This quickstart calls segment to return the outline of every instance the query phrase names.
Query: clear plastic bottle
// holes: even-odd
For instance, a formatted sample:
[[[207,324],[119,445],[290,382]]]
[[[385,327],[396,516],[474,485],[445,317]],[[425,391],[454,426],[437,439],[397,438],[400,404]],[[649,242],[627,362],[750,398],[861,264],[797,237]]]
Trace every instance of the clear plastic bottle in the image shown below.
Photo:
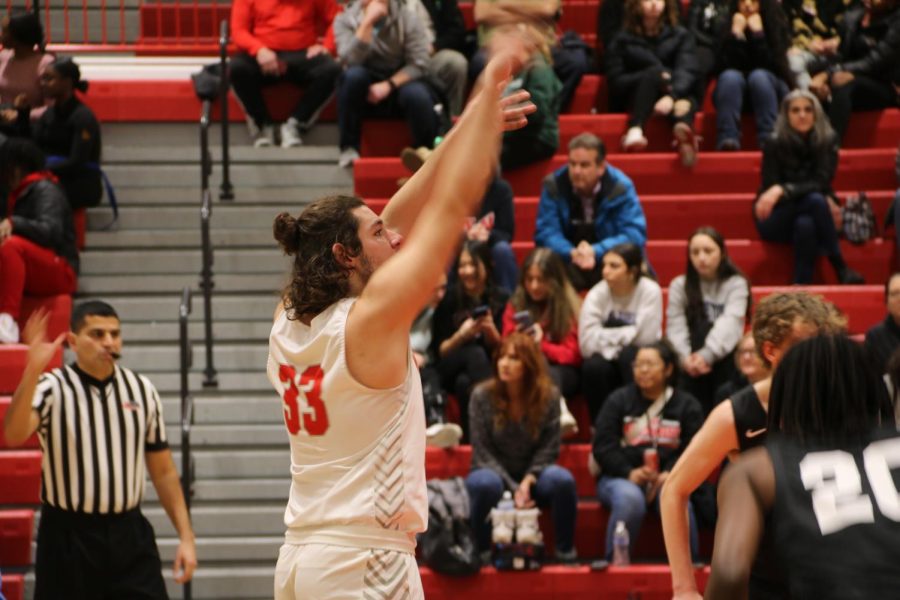
[[[626,566],[630,564],[630,538],[629,533],[625,525],[624,521],[617,521],[613,538],[613,549],[612,564],[616,566]]]
[[[513,499],[512,494],[509,490],[506,490],[497,505],[497,509],[501,511],[515,511],[515,504]]]

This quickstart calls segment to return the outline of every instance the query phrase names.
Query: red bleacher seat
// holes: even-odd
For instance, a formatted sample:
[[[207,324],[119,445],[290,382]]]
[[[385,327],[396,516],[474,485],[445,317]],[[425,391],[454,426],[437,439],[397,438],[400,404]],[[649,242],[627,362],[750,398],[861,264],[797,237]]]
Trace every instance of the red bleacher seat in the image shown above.
[[[610,163],[624,172],[632,179],[640,195],[657,194],[722,194],[755,193],[760,185],[761,154],[757,152],[702,153],[694,169],[682,168],[676,153],[658,153],[614,154],[609,157]],[[841,150],[840,162],[834,183],[835,189],[848,190],[882,190],[895,189],[896,183],[893,168],[897,148]],[[354,164],[355,193],[363,197],[391,197],[397,188],[396,179],[410,175],[397,158],[362,158]],[[558,155],[551,159],[505,173],[504,177],[510,182],[517,196],[537,195],[540,191],[542,179],[549,173],[565,164],[566,155]]]
[[[28,509],[0,511],[0,566],[26,566],[31,564],[31,538],[34,525],[34,512]],[[4,587],[6,584],[6,575],[3,579]]]
[[[7,600],[24,600],[24,576],[20,574],[4,574],[2,576],[2,582],[0,582],[0,589]]]
[[[554,565],[547,565],[539,571],[508,573],[498,572],[491,568],[483,568],[478,577],[456,578],[440,575],[425,567],[419,568],[426,597],[430,600],[456,600],[461,597],[477,599],[490,598],[494,600],[568,600],[574,598],[589,598],[593,600],[625,600],[635,598],[643,600],[670,600],[672,595],[670,570],[667,565],[633,565],[626,567],[609,567],[606,571],[592,572],[587,565],[573,567]],[[704,591],[709,575],[709,567],[695,571],[700,592]]]
[[[0,394],[12,394],[15,390],[18,384],[27,362],[27,346],[20,344],[0,344]],[[62,366],[62,351],[61,349],[54,358],[48,365],[48,370]]]
[[[0,424],[2,424],[11,403],[11,397],[7,396],[0,396]],[[20,448],[33,449],[39,448],[39,442],[36,434],[32,434]],[[2,427],[0,427],[0,449],[6,449],[9,447],[5,439]]]
[[[84,250],[86,239],[86,209],[82,208],[73,211],[73,224],[75,231],[76,246],[79,251]]]
[[[36,504],[40,502],[41,467],[41,452],[32,450],[7,450],[0,453],[0,480],[3,484],[0,488],[0,504]]]
[[[20,331],[24,328],[25,323],[32,312],[41,306],[51,312],[48,324],[48,335],[54,337],[68,330],[72,307],[72,298],[67,295],[58,295],[45,297],[35,297],[27,296],[23,298],[22,310],[19,321]],[[0,344],[0,394],[11,394],[16,388],[27,361],[27,346],[20,344]],[[60,350],[48,366],[48,370],[62,365],[62,350]]]
[[[73,303],[72,297],[66,294],[61,294],[52,296],[27,296],[23,298],[21,314],[19,320],[20,332],[24,327],[26,322],[33,312],[39,309],[43,309],[49,311],[48,330],[48,336],[52,339],[62,333],[69,331]]]

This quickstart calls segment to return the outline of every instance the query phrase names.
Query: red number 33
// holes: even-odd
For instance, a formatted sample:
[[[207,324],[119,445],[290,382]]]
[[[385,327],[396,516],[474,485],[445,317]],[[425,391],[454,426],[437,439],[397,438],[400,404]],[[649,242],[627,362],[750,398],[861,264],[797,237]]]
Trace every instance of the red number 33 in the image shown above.
[[[285,387],[283,395],[284,413],[285,424],[290,434],[295,435],[304,430],[311,436],[321,436],[327,431],[329,424],[326,408],[321,398],[321,386],[323,375],[321,367],[316,365],[307,368],[300,376],[298,385],[295,368],[288,365],[279,365],[279,377]],[[301,412],[299,404],[299,397],[302,393],[307,410]]]

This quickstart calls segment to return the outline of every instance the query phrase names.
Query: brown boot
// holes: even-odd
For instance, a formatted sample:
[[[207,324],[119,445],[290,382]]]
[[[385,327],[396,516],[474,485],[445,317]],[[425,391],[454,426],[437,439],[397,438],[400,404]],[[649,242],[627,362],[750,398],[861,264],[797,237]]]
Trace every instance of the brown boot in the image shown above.
[[[699,147],[699,139],[688,124],[684,123],[677,123],[673,128],[673,134],[681,162],[684,167],[691,168],[696,164]]]

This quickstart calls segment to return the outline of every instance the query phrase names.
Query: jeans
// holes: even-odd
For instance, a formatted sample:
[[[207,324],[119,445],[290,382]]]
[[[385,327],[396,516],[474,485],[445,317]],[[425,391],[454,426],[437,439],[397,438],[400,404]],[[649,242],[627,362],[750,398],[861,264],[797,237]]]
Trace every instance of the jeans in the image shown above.
[[[277,51],[278,58],[285,64],[286,69],[283,75],[276,77],[264,75],[256,59],[241,51],[232,58],[230,64],[230,76],[233,88],[246,112],[259,127],[272,122],[262,94],[263,87],[285,81],[304,87],[304,93],[291,115],[301,124],[301,129],[305,130],[312,126],[320,111],[332,96],[341,67],[329,54],[321,54],[308,60],[306,50],[300,51]]]
[[[493,278],[496,285],[510,293],[514,292],[517,286],[519,273],[515,255],[509,242],[503,241],[497,241],[491,248],[491,254],[493,265]]]
[[[577,497],[575,479],[567,469],[552,464],[544,469],[531,489],[532,498],[540,509],[550,506],[558,551],[568,552],[573,549],[577,503]],[[476,536],[480,551],[490,549],[491,541],[491,524],[488,517],[490,510],[496,506],[506,489],[502,478],[493,470],[486,468],[479,468],[470,472],[465,481],[470,501],[470,512],[471,524]]]
[[[897,105],[897,95],[890,83],[878,80],[866,75],[857,74],[851,82],[839,87],[833,86],[831,104],[828,111],[831,122],[840,139],[843,140],[849,124],[852,111],[877,110]]]
[[[726,140],[740,140],[741,135],[740,126],[744,97],[748,93],[751,106],[755,116],[757,132],[757,140],[760,147],[773,131],[780,100],[788,91],[788,85],[766,69],[755,69],[747,75],[734,69],[727,69],[719,75],[714,97],[717,118],[717,148]]]
[[[610,82],[610,109],[617,112],[629,107],[628,127],[643,127],[653,114],[656,102],[664,95],[661,89],[661,79],[664,69],[659,66],[650,66],[636,73],[629,73],[619,80]],[[676,101],[682,99],[691,101],[691,108],[683,115],[679,117],[675,116],[674,111],[668,116],[672,124],[685,123],[692,127],[697,106],[695,99],[687,97],[681,98],[672,96]]]
[[[401,115],[405,117],[411,132],[413,147],[432,147],[438,131],[438,117],[434,109],[434,99],[426,83],[420,80],[411,81],[402,86],[377,105],[370,104],[367,99],[369,87],[383,79],[362,66],[348,67],[341,75],[338,81],[338,119],[340,135],[340,149],[352,148],[359,150],[363,117],[368,116],[394,117]]]
[[[611,560],[613,552],[613,538],[617,521],[623,521],[629,533],[631,549],[635,546],[647,509],[647,504],[644,490],[636,484],[625,478],[602,476],[597,485],[597,497],[610,512],[609,520],[607,524],[605,554],[607,560]],[[697,525],[693,507],[689,500],[688,507],[690,527],[689,532],[691,551],[693,557],[697,557],[699,545]],[[659,492],[652,504],[655,513],[659,514]]]
[[[766,241],[793,244],[795,259],[793,284],[808,284],[812,282],[815,261],[821,253],[833,259],[841,257],[835,225],[826,199],[821,193],[811,193],[802,197],[789,200],[783,199],[776,204],[770,216],[762,221],[756,220],[756,225],[762,239]]]
[[[426,68],[429,76],[441,82],[444,86],[449,105],[447,109],[451,117],[455,117],[461,114],[464,103],[466,90],[468,82],[468,67],[466,59],[461,53],[451,49],[444,49],[438,51],[430,58]]]
[[[451,351],[437,361],[436,367],[441,377],[441,383],[444,389],[455,395],[458,403],[460,414],[460,424],[464,431],[467,438],[470,427],[468,415],[468,405],[471,392],[475,385],[490,378],[493,373],[493,366],[488,350],[481,344],[474,342],[470,342]]]

